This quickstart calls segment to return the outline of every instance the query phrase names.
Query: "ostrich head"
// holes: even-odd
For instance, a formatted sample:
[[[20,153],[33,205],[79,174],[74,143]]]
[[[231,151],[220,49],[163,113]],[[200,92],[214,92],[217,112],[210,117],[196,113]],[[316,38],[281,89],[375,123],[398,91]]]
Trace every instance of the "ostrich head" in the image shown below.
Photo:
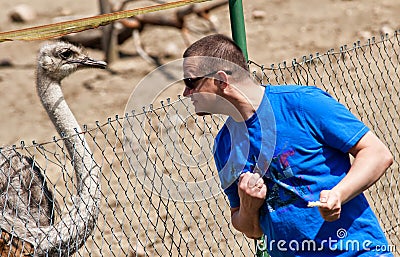
[[[55,80],[60,81],[77,70],[80,69],[93,67],[94,68],[106,68],[106,63],[102,61],[97,61],[92,59],[80,48],[69,43],[63,42],[58,42],[56,43],[47,45],[41,48],[39,53],[38,66],[38,71],[47,77]]]

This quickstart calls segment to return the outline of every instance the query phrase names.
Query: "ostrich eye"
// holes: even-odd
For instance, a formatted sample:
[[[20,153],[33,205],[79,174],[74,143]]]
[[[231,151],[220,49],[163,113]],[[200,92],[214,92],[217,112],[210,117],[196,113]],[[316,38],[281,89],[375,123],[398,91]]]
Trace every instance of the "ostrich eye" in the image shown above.
[[[72,57],[73,53],[74,52],[70,49],[66,49],[62,51],[61,51],[59,55],[61,58],[65,60],[71,57]]]

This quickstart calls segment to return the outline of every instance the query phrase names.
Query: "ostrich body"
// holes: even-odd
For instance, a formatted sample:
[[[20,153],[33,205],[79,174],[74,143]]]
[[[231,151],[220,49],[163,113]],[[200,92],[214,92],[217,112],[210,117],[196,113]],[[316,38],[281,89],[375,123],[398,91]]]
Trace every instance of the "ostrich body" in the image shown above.
[[[73,209],[69,214],[61,216],[60,221],[54,224],[54,212],[58,207],[54,200],[52,193],[48,189],[43,176],[30,158],[19,155],[15,150],[1,151],[0,156],[0,188],[1,192],[0,201],[3,216],[0,222],[0,227],[4,230],[24,241],[31,243],[34,248],[33,256],[69,256],[79,249],[84,243],[93,230],[98,216],[100,197],[99,168],[92,158],[92,154],[79,125],[64,98],[61,88],[61,80],[77,70],[88,67],[105,68],[106,62],[92,60],[81,49],[68,43],[62,42],[52,44],[43,46],[39,53],[37,71],[37,93],[50,119],[65,142],[75,173],[77,181],[77,189]],[[13,193],[9,188],[13,188],[20,198],[19,202],[22,206],[16,206],[18,201],[10,202],[2,199],[4,192]],[[15,187],[8,185],[11,177]],[[16,210],[25,210],[22,216]],[[30,188],[25,185],[30,182]],[[11,212],[6,208],[12,207]],[[23,200],[30,200],[28,203]],[[25,213],[29,210],[29,215]],[[11,199],[10,196],[4,196]]]

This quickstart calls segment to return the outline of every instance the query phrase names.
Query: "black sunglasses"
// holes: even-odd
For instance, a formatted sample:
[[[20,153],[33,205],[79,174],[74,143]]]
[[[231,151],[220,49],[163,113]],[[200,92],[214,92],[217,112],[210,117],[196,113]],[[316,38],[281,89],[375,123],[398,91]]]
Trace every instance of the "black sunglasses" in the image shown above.
[[[196,87],[196,82],[204,78],[210,77],[210,76],[215,74],[219,71],[214,71],[212,72],[207,74],[203,76],[190,78],[184,78],[183,80],[185,84],[186,87],[192,90],[193,89]],[[230,75],[233,73],[230,71],[223,71],[229,75]]]

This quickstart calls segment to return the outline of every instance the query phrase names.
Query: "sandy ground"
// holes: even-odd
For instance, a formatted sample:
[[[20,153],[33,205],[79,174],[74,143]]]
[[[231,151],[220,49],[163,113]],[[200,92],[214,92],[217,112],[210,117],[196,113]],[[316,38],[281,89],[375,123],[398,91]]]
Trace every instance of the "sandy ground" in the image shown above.
[[[323,53],[331,49],[336,49],[345,44],[351,45],[359,39],[363,43],[373,36],[379,37],[382,32],[392,32],[400,27],[400,3],[396,0],[328,0],[324,1],[312,0],[268,0],[244,0],[244,5],[249,59],[267,66],[311,54]],[[43,42],[10,42],[0,43],[0,60],[8,60],[14,65],[10,67],[0,67],[0,90],[2,98],[0,102],[0,117],[4,120],[0,124],[0,146],[16,144],[23,140],[28,144],[34,140],[39,143],[50,141],[56,132],[42,107],[36,94],[35,83],[35,64],[37,51]],[[63,82],[63,88],[66,99],[76,116],[79,123],[91,126],[97,121],[103,122],[117,114],[123,115],[127,101],[138,82],[156,67],[137,56],[132,40],[128,40],[120,48],[126,53],[132,54],[132,57],[122,59],[110,65],[115,74],[102,70],[88,70],[75,73]],[[2,0],[0,11],[0,31],[5,31],[49,23],[64,15],[89,16],[97,14],[99,9],[97,1],[35,0],[26,1],[20,0],[8,1]],[[144,48],[148,53],[159,57],[163,64],[181,57],[185,44],[180,32],[175,29],[154,27],[149,26],[140,34]],[[26,24],[12,23],[7,15],[14,6],[22,3],[30,5],[38,14],[38,18]],[[220,33],[230,35],[228,7],[223,7],[213,12],[213,19]],[[103,55],[100,51],[88,50],[93,57],[102,59]],[[121,200],[113,199],[114,203],[107,199],[108,206],[121,204]],[[254,17],[254,11],[265,11],[264,17]],[[104,221],[117,214],[110,209],[110,213],[103,217]],[[191,41],[200,38],[201,34],[192,34]],[[143,6],[151,4],[148,0],[137,3]],[[183,211],[182,216],[189,213],[193,215],[192,210]],[[140,98],[147,99],[148,95],[144,91]],[[115,183],[120,183],[119,178],[113,178]],[[106,184],[104,194],[109,192]],[[154,94],[149,87],[148,94]],[[176,50],[165,53],[171,48]],[[97,233],[96,237],[103,238]],[[170,95],[173,99],[176,95]]]
[[[257,63],[268,65],[318,52],[323,53],[332,48],[336,49],[345,44],[351,45],[356,41],[366,42],[366,38],[380,35],[381,31],[392,31],[400,27],[400,4],[394,0],[375,1],[371,0],[356,0],[352,1],[334,0],[323,1],[313,0],[298,1],[294,0],[273,0],[269,1],[253,0],[243,2],[245,16],[249,58]],[[0,59],[10,60],[15,66],[0,68],[0,87],[2,99],[0,103],[0,115],[3,121],[0,125],[0,145],[18,144],[20,140],[41,142],[50,140],[56,133],[45,113],[36,94],[34,71],[36,54],[42,42],[8,42],[0,44]],[[155,68],[137,55],[114,63],[111,67],[119,73],[114,75],[106,71],[83,71],[76,73],[64,81],[64,92],[67,100],[80,123],[91,125],[97,120],[102,121],[117,114],[123,114],[127,100],[138,81]],[[87,1],[83,4],[79,1],[30,0],[31,1],[16,0],[14,1],[2,1],[0,12],[0,31],[4,31],[49,23],[65,14],[80,16],[89,16],[97,13],[99,8],[96,0]],[[142,32],[142,40],[145,50],[151,54],[159,56],[163,63],[180,57],[185,47],[181,34],[176,29],[149,27]],[[7,15],[13,7],[22,3],[30,5],[38,14],[38,18],[26,24],[12,23]],[[224,7],[213,13],[219,32],[230,35],[228,8]],[[126,41],[122,48],[129,53],[136,54],[132,41]],[[172,56],[167,58],[165,52],[166,46],[176,46]],[[261,18],[252,17],[255,10],[265,11],[265,16]],[[103,58],[102,53],[98,51],[90,51],[94,57]],[[137,4],[144,6],[152,2],[142,1]],[[192,41],[202,36],[198,34],[193,34]]]

